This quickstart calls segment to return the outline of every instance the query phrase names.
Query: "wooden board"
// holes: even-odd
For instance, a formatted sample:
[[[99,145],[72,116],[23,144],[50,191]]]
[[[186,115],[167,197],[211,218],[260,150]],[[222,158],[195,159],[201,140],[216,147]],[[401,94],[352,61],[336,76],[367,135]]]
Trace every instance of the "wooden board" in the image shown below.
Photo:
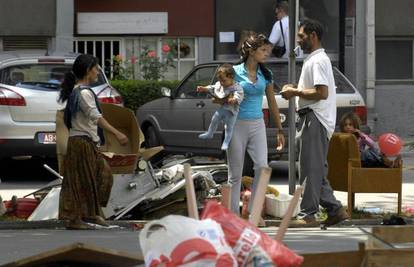
[[[81,243],[75,243],[73,244],[61,247],[19,260],[0,266],[3,267],[38,267],[57,266],[56,263],[65,263],[65,266],[83,266],[122,267],[135,266],[144,263],[142,257],[111,249],[99,247],[94,245]]]
[[[385,226],[373,227],[372,230],[373,235],[374,235],[389,243],[403,243],[414,242],[414,226],[410,226],[406,225],[402,226],[401,225],[398,225],[394,226]]]
[[[378,250],[367,250],[365,253],[365,258],[362,267],[410,267],[414,266],[414,249],[382,249]]]
[[[363,253],[356,251],[347,251],[343,252],[336,252],[322,253],[304,254],[300,255],[304,257],[304,261],[301,267],[360,267],[363,257]]]

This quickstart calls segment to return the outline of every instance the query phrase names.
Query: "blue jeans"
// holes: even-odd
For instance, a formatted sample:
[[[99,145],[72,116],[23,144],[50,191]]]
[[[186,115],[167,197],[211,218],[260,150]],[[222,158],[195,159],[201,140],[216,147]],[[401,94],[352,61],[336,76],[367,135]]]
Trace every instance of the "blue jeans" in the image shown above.
[[[379,151],[371,148],[369,149],[362,150],[360,151],[361,157],[361,163],[362,167],[369,167],[373,168],[378,167],[386,167],[386,164],[385,166],[384,161]]]
[[[218,126],[221,121],[223,121],[225,125],[225,136],[221,149],[226,151],[230,143],[232,135],[233,135],[233,129],[237,118],[237,114],[235,114],[229,110],[225,109],[221,107],[215,112],[213,116],[207,132],[204,133],[199,135],[199,138],[205,139],[210,138],[212,138],[214,133],[217,129]]]

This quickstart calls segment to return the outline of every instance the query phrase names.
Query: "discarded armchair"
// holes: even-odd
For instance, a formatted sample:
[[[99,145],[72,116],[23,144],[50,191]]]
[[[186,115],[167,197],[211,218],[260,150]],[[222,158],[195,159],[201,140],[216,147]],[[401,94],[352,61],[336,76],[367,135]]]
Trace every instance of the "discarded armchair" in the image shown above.
[[[334,133],[329,143],[328,158],[328,178],[333,190],[347,192],[348,194],[348,212],[351,216],[355,203],[355,193],[398,193],[398,214],[401,210],[402,178],[402,167],[396,168],[365,168],[361,167],[360,154],[356,137],[352,134]]]

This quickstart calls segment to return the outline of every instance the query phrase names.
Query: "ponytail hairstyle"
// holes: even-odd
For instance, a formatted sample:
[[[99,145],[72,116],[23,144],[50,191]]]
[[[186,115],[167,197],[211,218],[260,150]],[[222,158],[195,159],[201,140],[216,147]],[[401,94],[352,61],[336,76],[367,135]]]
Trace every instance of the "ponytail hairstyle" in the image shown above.
[[[253,31],[244,31],[241,36],[240,41],[238,46],[238,50],[240,55],[240,60],[239,64],[241,63],[245,63],[250,55],[250,52],[256,50],[260,47],[264,45],[272,45],[272,43],[268,40],[266,36],[262,34],[258,34]],[[259,67],[265,78],[269,82],[271,82],[273,78],[271,77],[273,76],[270,70],[262,63],[258,63]]]
[[[98,59],[92,55],[86,54],[81,54],[76,58],[71,71],[65,73],[64,79],[61,85],[62,89],[59,96],[58,101],[62,103],[66,101],[69,97],[72,92],[75,85],[77,81],[83,79],[92,68],[98,65]]]

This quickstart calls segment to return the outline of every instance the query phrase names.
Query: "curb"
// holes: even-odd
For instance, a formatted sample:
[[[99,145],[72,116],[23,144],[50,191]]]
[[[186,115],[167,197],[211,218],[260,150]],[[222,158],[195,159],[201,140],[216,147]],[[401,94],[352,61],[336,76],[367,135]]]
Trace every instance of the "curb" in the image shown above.
[[[60,220],[47,220],[43,221],[0,221],[0,230],[27,230],[38,229],[61,230],[65,230],[65,225],[64,221]],[[143,228],[145,224],[150,221],[137,220],[127,221],[123,220],[121,221],[106,221],[111,225],[116,225],[122,228],[121,229],[117,228],[111,229],[96,229],[99,230],[128,230],[137,231]],[[358,226],[370,226],[381,225],[382,221],[382,218],[377,218],[373,219],[359,219],[347,220],[336,225],[328,227],[331,228],[336,228]],[[265,220],[266,226],[264,227],[276,227],[280,226],[281,220]],[[414,218],[408,217],[402,217],[408,225],[414,225]],[[309,226],[297,225],[292,225],[288,228],[310,228]]]
[[[45,220],[43,221],[0,221],[0,230],[23,230],[40,229],[61,230],[65,230],[65,222],[62,220]],[[107,229],[101,228],[95,230],[139,230],[149,221],[106,221],[111,225],[116,225],[122,228]]]

